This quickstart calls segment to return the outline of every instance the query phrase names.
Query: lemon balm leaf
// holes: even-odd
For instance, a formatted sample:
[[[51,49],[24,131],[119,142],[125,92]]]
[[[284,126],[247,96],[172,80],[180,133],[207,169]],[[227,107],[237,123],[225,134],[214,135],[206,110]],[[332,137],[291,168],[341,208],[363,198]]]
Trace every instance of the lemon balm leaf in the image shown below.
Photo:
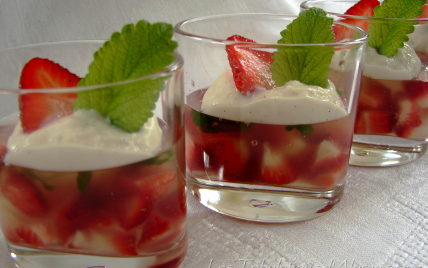
[[[110,40],[104,43],[102,47],[94,54],[94,59],[89,68],[89,73],[79,82],[78,86],[88,86],[112,83],[133,79],[153,74],[162,71],[176,59],[172,54],[177,46],[176,42],[172,40],[173,30],[171,24],[161,23],[151,24],[141,19],[136,25],[130,24],[124,26],[121,32],[113,33]],[[93,109],[98,111],[114,125],[128,132],[138,131],[141,127],[151,116],[160,91],[165,87],[164,77],[155,82],[151,80],[137,82],[130,85],[116,85],[94,90],[80,92],[74,104],[75,110],[82,109]]]
[[[270,69],[274,81],[277,86],[283,86],[287,81],[297,80],[304,84],[320,86],[324,88],[328,86],[328,78],[329,66],[334,53],[334,48],[326,46],[288,46],[286,47],[279,47],[277,52],[275,52],[273,57],[274,61]],[[300,13],[298,18],[288,25],[286,29],[281,32],[282,38],[277,42],[280,44],[307,44],[334,43],[334,34],[332,30],[333,19],[328,17],[325,11],[318,8],[311,8]]]
[[[386,18],[390,18],[391,20],[378,19],[374,18],[371,22],[369,28],[369,36],[368,45],[376,49],[379,54],[389,57],[393,57],[398,51],[398,49],[404,46],[404,42],[407,42],[409,39],[407,35],[414,32],[414,26],[417,22],[402,20],[394,20],[394,18],[411,19],[419,17],[423,11],[421,7],[426,4],[426,0],[386,0],[380,5],[375,8],[373,17]]]

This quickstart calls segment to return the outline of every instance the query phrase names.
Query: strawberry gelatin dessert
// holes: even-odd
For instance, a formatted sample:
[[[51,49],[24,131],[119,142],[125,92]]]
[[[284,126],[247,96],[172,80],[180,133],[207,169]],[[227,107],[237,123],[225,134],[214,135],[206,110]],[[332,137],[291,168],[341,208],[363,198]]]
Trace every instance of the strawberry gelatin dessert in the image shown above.
[[[123,38],[123,42],[73,41],[29,46],[0,51],[0,81],[11,83],[0,88],[0,107],[9,109],[1,109],[0,135],[0,225],[17,267],[70,268],[95,267],[124,268],[177,268],[184,258],[187,246],[186,233],[186,204],[184,170],[184,133],[183,122],[181,69],[183,62],[181,56],[173,52],[178,44],[171,40],[173,30],[171,25],[160,23],[151,25],[143,20],[135,25],[127,25],[122,34],[113,34],[115,40]],[[156,40],[165,44],[159,51],[151,50],[150,56],[157,57],[157,66],[151,63],[149,74],[144,63],[138,64],[138,60],[146,61],[139,48],[119,47],[148,32],[161,35]],[[137,68],[125,67],[112,59],[117,51],[130,55]],[[89,73],[74,66],[75,62],[89,66]],[[109,70],[115,69],[115,78],[109,80]],[[67,69],[59,65],[58,60],[71,68]],[[3,89],[19,85],[20,89]]]
[[[350,160],[350,165],[369,166],[391,166],[405,164],[417,159],[426,153],[428,146],[428,61],[427,53],[428,41],[428,5],[426,0],[403,1],[399,0],[362,0],[358,1],[322,0],[309,0],[301,4],[303,10],[313,7],[321,7],[341,21],[360,27],[369,32],[368,48],[363,68],[353,142]],[[349,39],[350,35],[342,30],[342,34]],[[340,67],[334,69],[340,72]]]
[[[349,28],[357,36],[362,36],[349,44],[345,41],[334,45],[333,19],[327,17],[322,9],[313,9],[294,17],[259,15],[243,15],[208,17],[184,22],[176,26],[177,38],[183,45],[180,52],[189,55],[187,63],[194,68],[187,68],[189,80],[185,103],[186,159],[188,184],[194,196],[204,205],[223,214],[246,220],[266,222],[287,222],[309,219],[323,214],[333,208],[341,200],[347,174],[354,125],[359,68],[358,63],[364,52],[366,34],[356,28]],[[337,51],[351,52],[353,58],[349,62],[349,72],[330,75],[330,65]],[[215,29],[222,29],[226,32],[235,30],[250,36],[231,35],[223,42]],[[257,43],[249,37],[268,36],[267,40],[277,39],[280,45]],[[214,41],[210,40],[206,31],[210,31]],[[279,29],[277,37],[271,28]],[[225,20],[230,28],[223,28]],[[205,64],[201,69],[199,61]],[[195,57],[194,52],[202,53]]]

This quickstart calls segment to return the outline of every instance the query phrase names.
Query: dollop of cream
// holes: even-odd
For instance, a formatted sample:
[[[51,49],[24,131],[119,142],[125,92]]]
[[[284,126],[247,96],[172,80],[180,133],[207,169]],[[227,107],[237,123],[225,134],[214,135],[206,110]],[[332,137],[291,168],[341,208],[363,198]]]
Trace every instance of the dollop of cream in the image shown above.
[[[15,128],[7,143],[8,150],[4,160],[5,163],[33,169],[49,171],[84,171],[111,168],[140,161],[154,156],[161,147],[162,131],[155,116],[150,118],[137,133],[128,133],[111,125],[96,111],[79,110],[71,115],[28,134],[24,133],[20,121]]]
[[[363,75],[369,77],[376,79],[393,80],[411,80],[417,76],[421,70],[421,61],[418,57],[414,49],[409,46],[410,45],[405,44],[403,48],[399,48],[397,53],[394,57],[390,58],[383,55],[378,54],[376,50],[372,47],[368,47],[364,66],[363,71]]]
[[[291,81],[282,86],[270,90],[260,89],[248,95],[243,95],[236,89],[231,70],[228,69],[220,75],[206,92],[203,98],[201,108],[202,112],[209,115],[231,120],[246,122],[290,125],[301,124],[308,124],[324,122],[341,118],[347,115],[343,103],[335,89],[334,85],[330,82],[328,87],[324,88],[317,86],[308,86],[297,81]]]

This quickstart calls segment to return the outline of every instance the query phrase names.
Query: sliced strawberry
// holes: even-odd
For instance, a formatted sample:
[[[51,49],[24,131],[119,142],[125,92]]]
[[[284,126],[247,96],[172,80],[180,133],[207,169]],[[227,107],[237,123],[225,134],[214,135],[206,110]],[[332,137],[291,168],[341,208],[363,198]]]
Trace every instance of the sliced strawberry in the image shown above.
[[[120,226],[126,230],[134,228],[144,223],[153,212],[155,203],[164,198],[169,194],[171,186],[177,178],[175,173],[168,169],[157,165],[142,165],[129,170],[127,174],[123,176],[134,183],[129,186],[134,188],[137,192],[137,194],[123,200],[119,205],[116,211]]]
[[[374,13],[374,8],[381,3],[377,0],[361,0],[345,12],[346,15],[361,16],[368,17],[372,17]],[[332,28],[335,33],[335,37],[336,41],[340,41],[344,39],[348,39],[353,38],[353,30],[352,30],[341,25],[336,25]],[[366,31],[370,30],[369,29],[370,20],[366,19],[348,18],[340,21],[342,22],[354,25],[361,28]]]
[[[240,44],[226,45],[226,51],[228,55],[229,64],[232,69],[235,84],[238,90],[244,95],[253,92],[259,88],[270,89],[274,87],[275,83],[272,79],[272,75],[269,70],[273,61],[272,57],[273,53],[257,50],[249,44]],[[240,42],[255,43],[253,40],[242,37],[243,36],[233,35],[226,40]]]
[[[343,167],[347,165],[349,160],[348,148],[341,148],[336,142],[330,141],[325,140],[320,143],[317,150],[316,155],[315,163],[313,165],[311,169],[315,173],[330,173],[340,171]]]
[[[135,247],[135,235],[126,233],[117,233],[113,231],[107,232],[98,232],[94,230],[89,229],[84,231],[79,230],[75,233],[68,246],[70,248],[83,253],[88,254],[95,254],[113,256],[118,256],[120,257],[124,255],[131,256],[137,255]]]
[[[359,110],[357,114],[355,125],[355,134],[388,134],[392,132],[395,116],[394,112],[386,110],[372,110]]]
[[[43,245],[44,245],[43,241],[39,235],[35,232],[33,231],[31,227],[19,227],[15,229],[13,234],[6,234],[7,239],[12,243],[19,244],[31,245],[31,246],[35,247],[39,247]]]
[[[428,97],[428,82],[426,82],[418,80],[406,80],[402,82],[407,95],[410,100],[415,100],[413,99]]]
[[[398,120],[394,130],[398,137],[408,137],[414,129],[422,124],[421,116],[421,112],[416,103],[411,101],[407,99],[402,99],[404,100],[399,101],[398,106],[399,104],[398,110]]]
[[[282,185],[290,183],[297,179],[300,173],[299,168],[292,163],[286,160],[281,153],[276,150],[265,143],[262,163],[261,174],[261,180],[267,183],[275,185]]]
[[[26,94],[21,94],[19,99],[21,115],[21,120],[24,132],[28,133],[37,129],[42,125],[62,117],[70,115],[73,111],[73,102],[77,97],[77,93],[50,94],[40,93],[28,93]],[[24,67],[21,74],[20,85],[20,89],[49,89],[58,88],[75,87],[81,79],[58,64],[46,59],[36,58],[32,58]]]
[[[158,216],[155,216],[155,217],[149,220],[144,227],[142,235],[138,244],[138,246],[140,246],[155,239],[168,231],[170,227],[170,223],[164,219]]]
[[[3,194],[19,211],[28,216],[33,217],[39,217],[43,215],[47,212],[47,206],[41,194],[32,181],[28,178],[22,173],[10,167],[6,167],[1,170],[1,179],[2,181],[1,190]]]
[[[387,87],[380,83],[376,80],[364,76],[361,80],[361,89],[358,101],[358,109],[367,108],[376,108],[376,109],[388,107],[392,105],[391,94],[391,90]]]

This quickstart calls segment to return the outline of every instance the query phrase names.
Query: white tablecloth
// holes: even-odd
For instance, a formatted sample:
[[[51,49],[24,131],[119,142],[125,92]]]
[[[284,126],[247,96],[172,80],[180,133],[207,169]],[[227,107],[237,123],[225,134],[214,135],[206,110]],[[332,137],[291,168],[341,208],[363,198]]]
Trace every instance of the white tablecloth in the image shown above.
[[[280,224],[260,224],[242,221],[218,214],[199,204],[191,195],[188,199],[188,225],[189,245],[187,255],[180,268],[266,268],[323,267],[336,268],[391,267],[428,267],[428,155],[418,161],[404,166],[389,168],[361,168],[351,167],[345,195],[341,203],[330,213],[315,219],[296,223]],[[80,39],[108,39],[112,32],[120,30],[124,24],[137,22],[140,18],[152,22],[162,21],[174,24],[187,18],[213,14],[258,12],[298,14],[300,0],[123,0],[13,0],[0,0],[0,48],[41,42]],[[13,268],[3,237],[0,237],[0,268]]]

